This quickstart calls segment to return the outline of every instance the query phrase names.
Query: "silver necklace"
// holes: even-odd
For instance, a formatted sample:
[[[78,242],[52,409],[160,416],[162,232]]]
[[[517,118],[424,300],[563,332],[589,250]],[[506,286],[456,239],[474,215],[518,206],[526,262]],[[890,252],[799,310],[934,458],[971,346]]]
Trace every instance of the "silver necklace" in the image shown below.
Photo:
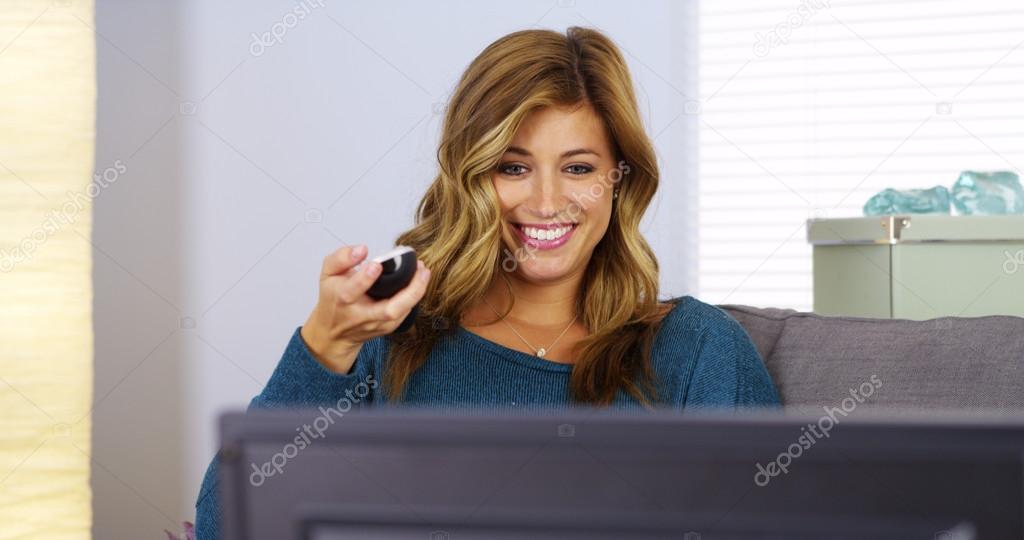
[[[543,358],[547,352],[552,347],[572,325],[578,317],[577,313],[569,324],[547,348],[536,348],[525,339],[500,313],[483,298],[484,303],[490,307],[495,313],[530,349],[535,350],[536,356]]]

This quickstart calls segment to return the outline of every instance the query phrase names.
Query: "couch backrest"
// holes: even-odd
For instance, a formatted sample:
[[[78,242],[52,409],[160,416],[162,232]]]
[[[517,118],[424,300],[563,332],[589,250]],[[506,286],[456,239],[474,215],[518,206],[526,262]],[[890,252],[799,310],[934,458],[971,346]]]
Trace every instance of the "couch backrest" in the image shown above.
[[[859,403],[889,407],[961,409],[1024,409],[1024,317],[994,316],[970,318],[946,317],[924,321],[823,316],[790,310],[732,305],[719,306],[739,322],[753,339],[787,406],[838,406],[846,397],[859,397]]]

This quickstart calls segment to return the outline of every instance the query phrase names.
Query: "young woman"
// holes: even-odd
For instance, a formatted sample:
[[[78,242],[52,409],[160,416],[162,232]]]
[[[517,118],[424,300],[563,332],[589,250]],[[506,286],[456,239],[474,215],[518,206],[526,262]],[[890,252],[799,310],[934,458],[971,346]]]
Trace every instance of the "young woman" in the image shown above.
[[[414,247],[420,259],[413,282],[391,299],[376,301],[364,294],[380,272],[380,265],[367,260],[365,246],[341,248],[323,260],[318,303],[304,325],[296,329],[274,374],[249,407],[313,407],[335,404],[347,392],[359,405],[404,404],[438,406],[535,407],[588,406],[693,408],[771,406],[779,404],[779,396],[757,352],[742,327],[722,311],[688,296],[658,302],[658,262],[639,230],[640,221],[656,191],[659,178],[654,150],[641,122],[629,72],[618,47],[597,31],[573,26],[565,35],[543,29],[514,32],[492,43],[465,70],[447,110],[438,155],[440,171],[419,205],[415,227],[398,237],[396,244]],[[200,539],[217,538],[218,517],[216,457],[209,467],[197,501],[197,529]],[[418,311],[410,331],[390,335],[418,303]]]

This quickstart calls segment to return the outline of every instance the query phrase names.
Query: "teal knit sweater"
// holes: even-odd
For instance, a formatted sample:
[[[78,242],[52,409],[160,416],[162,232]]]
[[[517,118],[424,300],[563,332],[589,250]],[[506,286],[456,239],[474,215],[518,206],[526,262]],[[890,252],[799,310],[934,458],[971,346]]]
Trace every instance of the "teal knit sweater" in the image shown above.
[[[780,405],[779,395],[759,355],[744,329],[723,311],[687,295],[669,300],[674,305],[655,337],[651,357],[660,406],[682,410],[701,407],[738,408]],[[547,360],[502,346],[456,325],[454,332],[438,342],[423,366],[410,378],[405,402],[409,405],[449,408],[471,407],[506,408],[542,407],[547,409],[572,406],[568,384],[573,366]],[[388,344],[384,336],[365,341],[349,374],[331,373],[315,360],[301,337],[297,327],[265,389],[250,402],[249,409],[282,407],[309,408],[333,405],[346,394],[361,406],[385,403],[381,374]],[[208,466],[196,503],[196,531],[198,540],[219,539],[220,510],[217,489],[217,457]],[[620,390],[612,406],[624,408],[641,408],[639,401]]]

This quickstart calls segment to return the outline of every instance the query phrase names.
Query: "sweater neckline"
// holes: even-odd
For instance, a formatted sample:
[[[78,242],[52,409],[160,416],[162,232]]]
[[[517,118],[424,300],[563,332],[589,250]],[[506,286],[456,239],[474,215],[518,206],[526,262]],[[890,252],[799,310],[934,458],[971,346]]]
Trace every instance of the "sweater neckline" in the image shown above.
[[[457,331],[484,348],[496,353],[501,357],[529,367],[551,371],[567,373],[572,371],[573,365],[544,359],[535,355],[507,347],[477,334],[465,328],[462,324],[457,324]],[[667,300],[668,302],[676,304],[666,318],[680,306],[686,296]]]
[[[501,357],[529,367],[558,372],[571,372],[573,365],[544,359],[540,357],[514,349],[507,347],[477,334],[467,329],[461,323],[457,327],[458,331],[486,349],[496,353]]]

